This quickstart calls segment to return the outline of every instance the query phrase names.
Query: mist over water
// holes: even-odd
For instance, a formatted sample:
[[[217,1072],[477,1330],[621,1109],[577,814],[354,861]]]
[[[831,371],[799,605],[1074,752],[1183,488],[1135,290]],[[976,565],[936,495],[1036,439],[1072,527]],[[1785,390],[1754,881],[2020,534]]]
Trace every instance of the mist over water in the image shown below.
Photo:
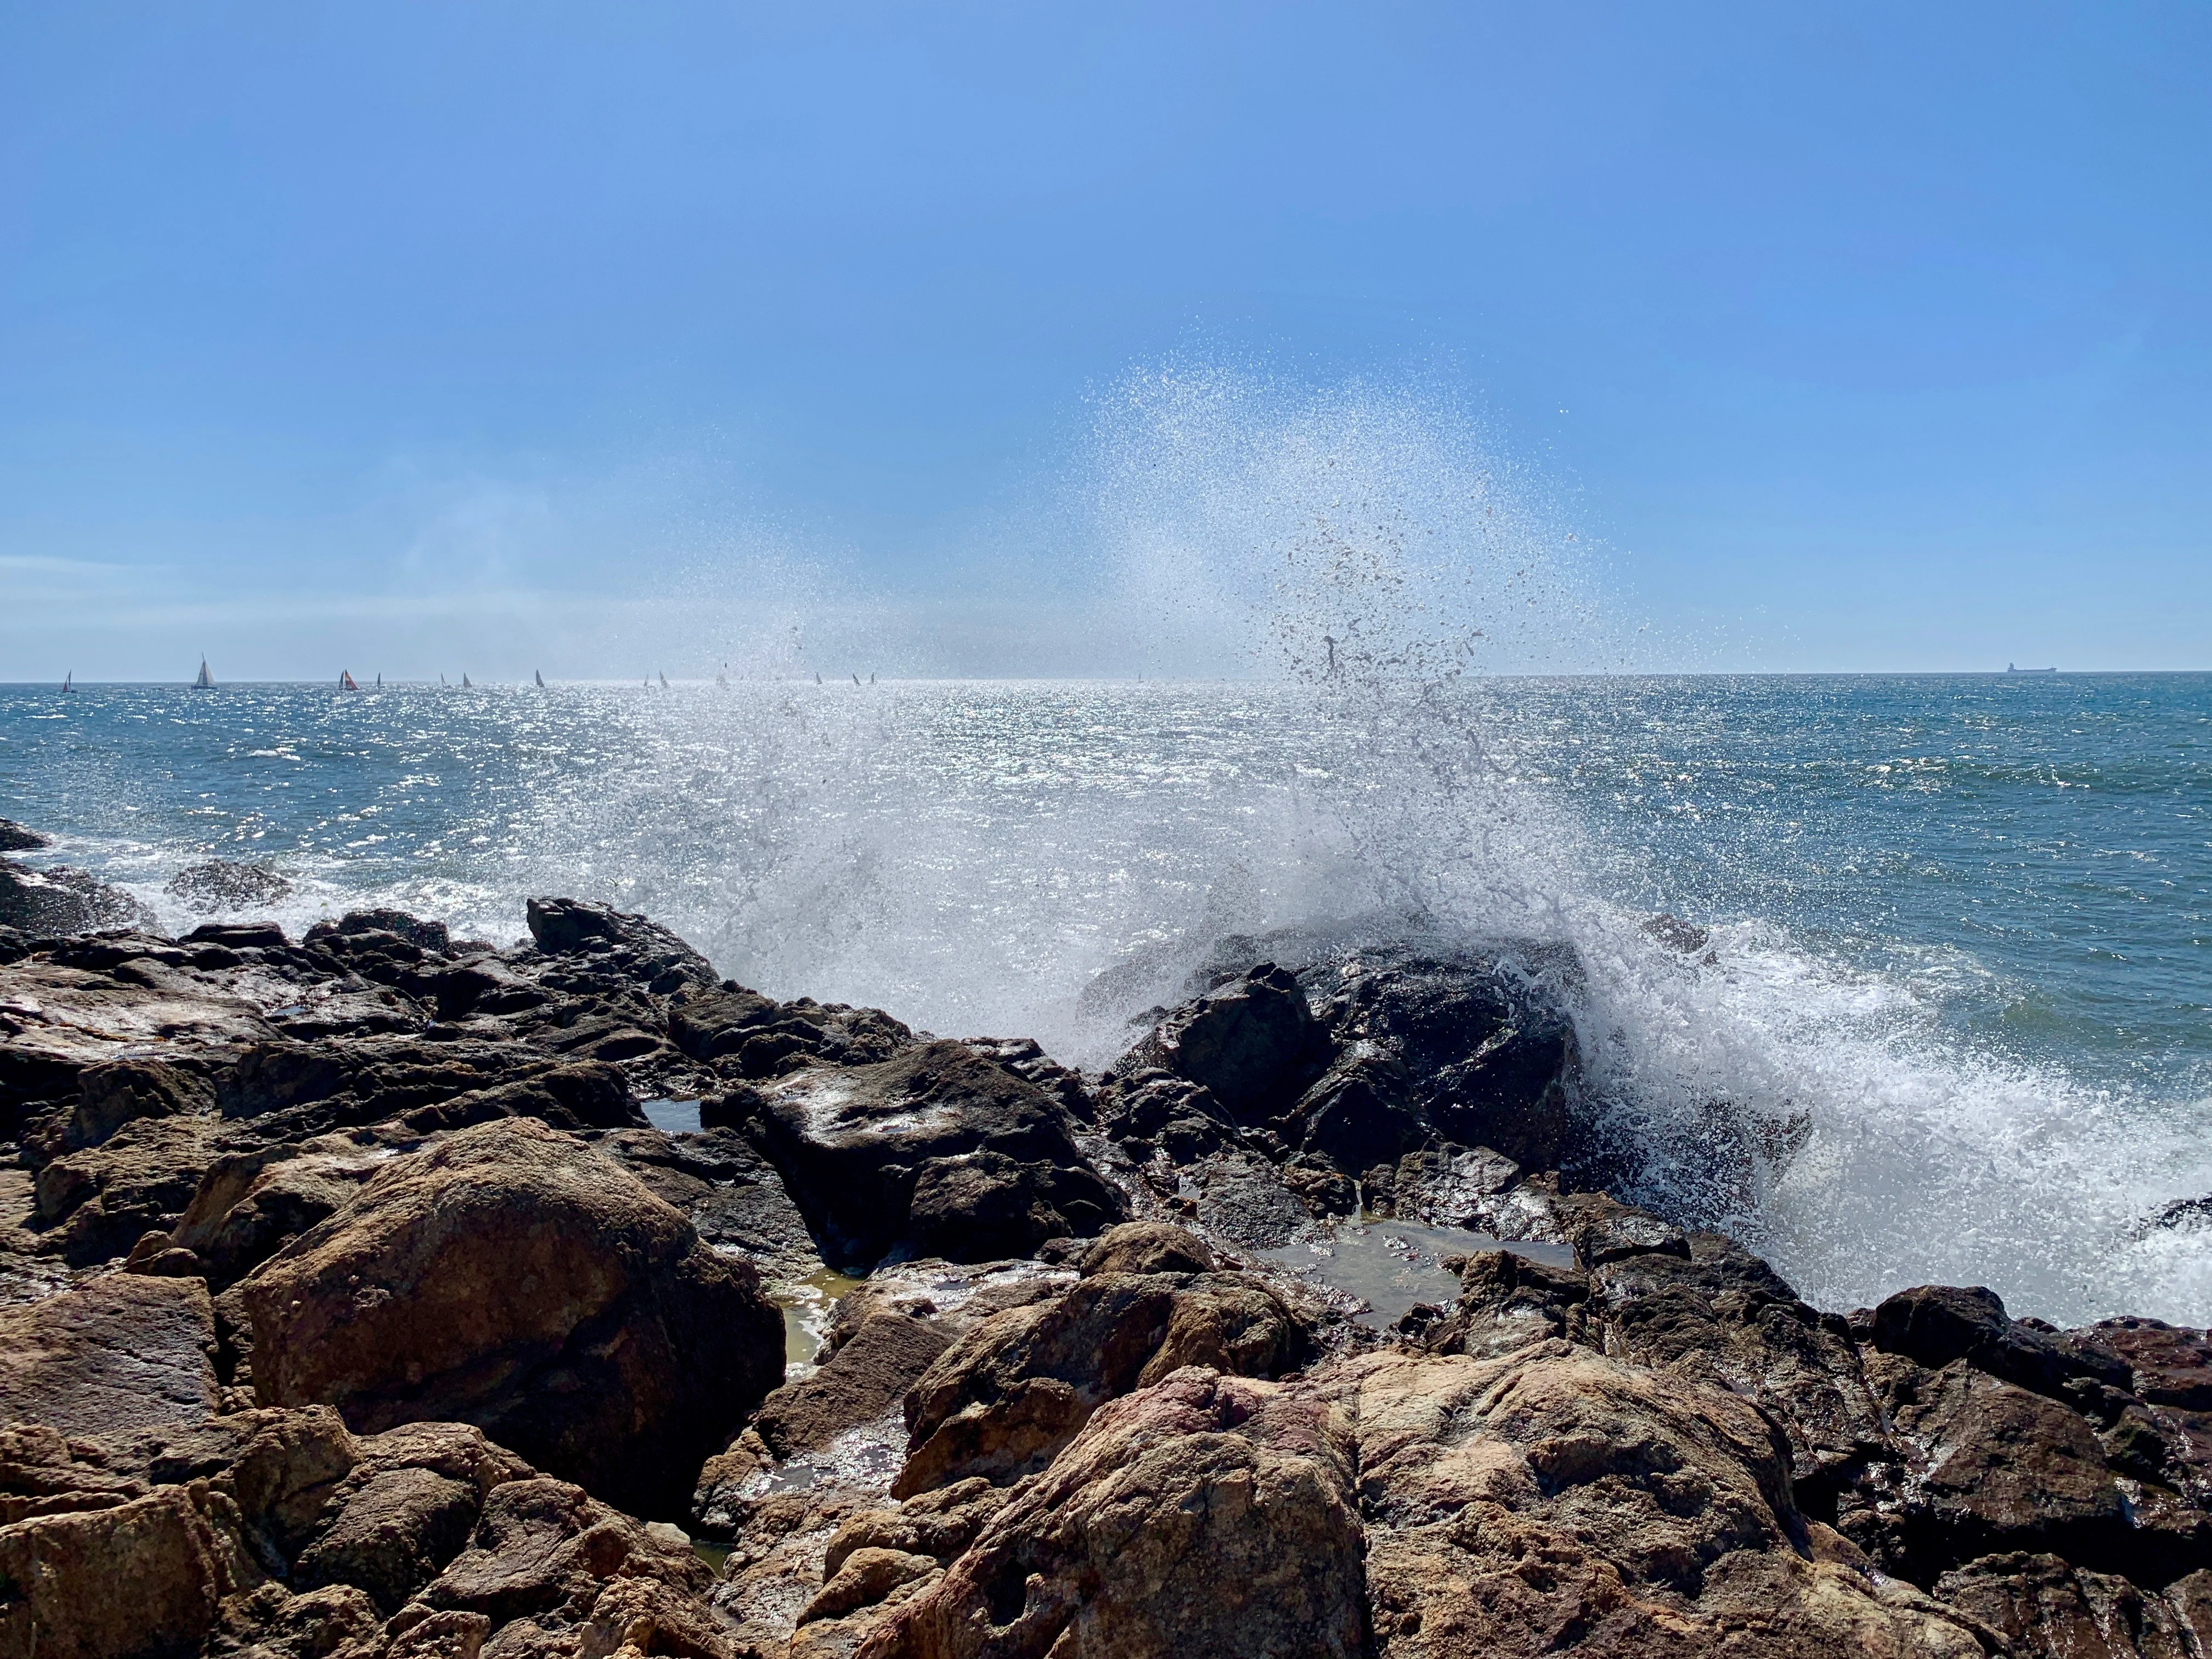
[[[2071,1322],[2124,1311],[2212,1322],[2212,1236],[2140,1224],[2163,1201],[2209,1192],[2207,846],[2212,838],[2212,678],[1739,680],[1542,676],[1635,668],[1634,637],[1545,492],[1449,407],[1360,386],[1311,392],[1201,368],[1136,376],[1099,398],[1090,459],[1075,480],[1089,558],[1057,595],[1148,670],[1143,681],[892,682],[783,637],[738,657],[730,684],[334,695],[321,688],[0,693],[0,762],[15,815],[65,834],[55,854],[125,880],[179,927],[194,921],[163,884],[199,856],[264,859],[300,884],[283,911],[293,926],[373,898],[448,917],[463,933],[510,941],[529,893],[574,892],[650,913],[693,939],[726,974],[776,994],[873,1003],[941,1034],[1033,1034],[1065,1059],[1097,1065],[1127,1043],[1128,1014],[1175,991],[1179,964],[1220,935],[1364,919],[1445,937],[1571,943],[1589,1098],[1644,1156],[1632,1197],[1739,1234],[1823,1306],[1848,1307],[1914,1282],[1990,1283],[2021,1311]],[[1710,931],[1687,951],[1646,926],[1664,911]],[[1082,996],[1101,969],[1135,963],[1118,999]]]

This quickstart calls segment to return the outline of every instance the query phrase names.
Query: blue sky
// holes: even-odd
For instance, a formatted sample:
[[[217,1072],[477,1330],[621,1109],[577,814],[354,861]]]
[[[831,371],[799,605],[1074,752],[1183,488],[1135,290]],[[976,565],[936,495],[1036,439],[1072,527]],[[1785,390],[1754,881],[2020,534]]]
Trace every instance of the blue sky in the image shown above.
[[[1228,365],[1255,388],[1235,419],[1259,428],[1308,390],[1427,409],[1463,455],[1494,458],[1544,526],[1592,550],[1617,615],[1684,668],[2212,667],[2212,9],[2198,5],[755,7],[704,5],[89,5],[0,12],[0,678],[180,677],[205,649],[234,677],[556,664],[577,675],[705,662],[766,605],[863,615],[903,667],[1002,672],[1121,667],[1085,618],[1111,535],[1085,514],[1119,386]]]

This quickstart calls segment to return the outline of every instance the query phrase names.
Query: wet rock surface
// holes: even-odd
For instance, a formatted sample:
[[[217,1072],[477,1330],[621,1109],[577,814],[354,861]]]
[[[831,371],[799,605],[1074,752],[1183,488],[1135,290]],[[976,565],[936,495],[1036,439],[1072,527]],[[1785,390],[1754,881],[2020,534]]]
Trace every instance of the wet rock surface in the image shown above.
[[[1570,957],[1529,945],[1466,948],[1316,934],[1231,941],[1194,959],[1106,1073],[1079,1076],[1021,1039],[936,1040],[878,1011],[773,999],[726,981],[665,928],[598,903],[547,898],[528,907],[529,943],[502,951],[389,909],[333,917],[295,940],[268,922],[213,921],[178,939],[51,912],[0,932],[0,1652],[209,1656],[1069,1655],[2197,1656],[2212,1650],[2212,1338],[2147,1319],[2054,1331],[1973,1287],[1917,1286],[1851,1315],[1813,1309],[1755,1255],[1601,1191],[1623,1157],[1580,1093]],[[1382,1282],[1291,1269],[1356,1240],[1393,1278]]]

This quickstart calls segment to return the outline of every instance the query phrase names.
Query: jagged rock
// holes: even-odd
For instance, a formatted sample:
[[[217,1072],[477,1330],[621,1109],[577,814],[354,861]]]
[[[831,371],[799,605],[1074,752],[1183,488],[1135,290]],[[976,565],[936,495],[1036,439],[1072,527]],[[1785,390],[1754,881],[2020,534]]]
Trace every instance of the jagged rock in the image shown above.
[[[1875,1346],[1935,1370],[1959,1359],[2035,1392],[2061,1399],[2103,1386],[2128,1392],[2133,1378],[2125,1361],[2094,1343],[2074,1340],[2010,1320],[1996,1292],[1982,1287],[1966,1288],[1928,1285],[1898,1292],[1876,1308],[1872,1328]]]
[[[191,1251],[202,1262],[212,1289],[227,1289],[291,1240],[336,1212],[387,1161],[392,1149],[371,1139],[362,1145],[333,1134],[295,1146],[286,1145],[220,1157],[210,1165],[171,1235],[175,1248]]]
[[[132,942],[109,969],[67,965],[50,954],[34,954],[0,968],[0,1134],[13,1135],[35,1103],[76,1103],[80,1074],[88,1066],[155,1053],[173,1062],[185,1058],[223,1057],[240,1045],[269,1040],[276,1032],[256,1005],[206,979],[190,977],[144,952],[158,947]]]
[[[213,1358],[216,1340],[213,1310],[205,1285],[195,1280],[112,1274],[23,1307],[0,1310],[0,1419],[48,1425],[76,1439],[121,1439],[204,1420],[219,1407],[220,1393]]]
[[[220,1125],[212,1119],[195,1117],[145,1117],[127,1123],[100,1145],[57,1158],[39,1172],[36,1185],[39,1219],[46,1230],[39,1248],[82,1267],[124,1254],[147,1231],[173,1229],[191,1201],[213,1154]]]
[[[1362,1655],[1366,1651],[1359,1527],[1347,1425],[1326,1403],[1273,1385],[1192,1370],[1105,1407],[1046,1474],[1018,1492],[939,1581],[892,1612],[859,1648],[865,1659],[957,1659],[1006,1653],[1092,1652],[1140,1656],[1229,1652],[1254,1657]]]
[[[2203,1650],[2212,1634],[2212,1573],[2195,1573],[2162,1595],[2145,1591],[2123,1577],[2080,1571],[2056,1556],[2015,1553],[1983,1558],[1945,1574],[1936,1588],[1942,1600],[2000,1635],[2018,1654],[2063,1656],[2064,1659],[2174,1659]]]
[[[684,1212],[708,1245],[751,1260],[770,1279],[802,1281],[824,1267],[798,1210],[773,1166],[734,1130],[720,1128],[675,1137],[653,1129],[623,1129],[602,1135],[594,1144],[599,1151],[621,1162],[659,1198]]]
[[[915,1042],[911,1029],[878,1010],[818,1004],[808,998],[781,1005],[731,982],[716,988],[679,990],[672,999],[668,1024],[671,1036],[684,1053],[700,1061],[716,1062],[732,1075],[751,1079],[772,1077],[817,1060],[848,1066],[879,1063]]]
[[[156,1060],[124,1060],[87,1066],[78,1073],[79,1102],[67,1126],[66,1144],[73,1149],[100,1146],[125,1124],[141,1118],[212,1115],[215,1108],[214,1091],[207,1078],[196,1070]]]
[[[201,1500],[178,1486],[167,1486],[109,1508],[40,1516],[0,1528],[0,1653],[50,1659],[139,1659],[140,1656],[192,1653],[215,1628],[222,1600],[238,1587],[241,1562],[234,1540],[224,1537],[217,1498]]]
[[[1065,1108],[1046,1092],[957,1043],[940,1042],[916,1047],[879,1064],[845,1068],[812,1066],[748,1093],[747,1129],[774,1162],[835,1265],[868,1267],[892,1253],[977,1261],[1024,1254],[1050,1237],[1091,1236],[1127,1214],[1126,1201],[1083,1158]]]
[[[2152,1485],[2123,1481],[2111,1467],[2094,1425],[2069,1406],[1999,1379],[1961,1360],[1932,1371],[1899,1356],[1881,1355],[1869,1364],[1869,1375],[1908,1455],[1895,1473],[1877,1473],[1858,1492],[1846,1492],[1838,1528],[1893,1571],[1923,1583],[1980,1556],[2013,1552],[2058,1554],[2091,1571],[2130,1574],[2158,1586],[2212,1562],[2212,1528],[2204,1512]]]
[[[611,1582],[626,1577],[657,1581],[697,1596],[710,1588],[712,1573],[684,1544],[668,1541],[566,1482],[542,1477],[511,1480],[493,1488],[466,1547],[422,1593],[420,1600],[431,1608],[481,1613],[495,1627],[555,1615],[562,1623],[589,1619]]]
[[[1102,1404],[1192,1363],[1267,1377],[1301,1364],[1309,1351],[1307,1334],[1291,1312],[1267,1286],[1241,1274],[1102,1274],[1081,1279],[1059,1297],[997,1314],[970,1328],[915,1382],[904,1404],[911,1451],[891,1491],[901,1498],[978,1475],[1002,1483],[1046,1465]]]
[[[656,994],[668,994],[688,984],[710,988],[719,982],[709,963],[673,933],[647,919],[586,901],[550,897],[529,899],[526,905],[527,924],[538,950],[550,956],[585,959],[586,964],[644,984]]]
[[[242,909],[278,902],[291,895],[292,883],[266,866],[217,860],[185,868],[170,879],[165,890],[202,912]]]
[[[714,1255],[684,1219],[610,1161],[530,1119],[508,1119],[464,1130],[425,1152],[392,1161],[343,1208],[277,1253],[238,1287],[252,1325],[254,1389],[265,1404],[334,1403],[358,1432],[426,1418],[473,1422],[541,1468],[574,1478],[630,1509],[662,1516],[684,1512],[696,1469],[781,1373],[782,1325],[750,1267]]]
[[[262,1043],[247,1049],[217,1080],[218,1104],[226,1118],[249,1120],[264,1140],[294,1139],[396,1118],[423,1133],[510,1116],[533,1116],[567,1130],[636,1127],[643,1122],[620,1070],[599,1062],[563,1060],[526,1043],[375,1035],[358,1039]]]
[[[1296,975],[1264,962],[1172,1014],[1133,1053],[1137,1063],[1157,1066],[1204,1089],[1238,1121],[1260,1122],[1281,1115],[1327,1064],[1332,1047],[1328,1036],[1315,1019]]]
[[[1723,1390],[1656,1375],[1561,1342],[1542,1342],[1503,1358],[1365,1357],[1346,1361],[1330,1377],[1357,1427],[1369,1602],[1377,1653],[1389,1656],[1530,1655],[1557,1651],[1677,1656],[1920,1655],[1965,1659],[1984,1652],[1966,1621],[1905,1588],[1884,1593],[1863,1572],[1832,1560],[1790,1501],[1788,1443],[1751,1404]]]
[[[779,1458],[827,1445],[846,1431],[872,1421],[892,1411],[953,1341],[950,1334],[935,1323],[891,1314],[872,1315],[813,1372],[771,1392],[756,1414],[751,1426]]]
[[[9,859],[0,858],[0,925],[39,936],[87,933],[103,928],[151,927],[155,920],[151,912],[137,898],[87,872],[63,865],[34,870]]]
[[[11,820],[0,817],[0,853],[37,850],[52,845],[51,837]]]

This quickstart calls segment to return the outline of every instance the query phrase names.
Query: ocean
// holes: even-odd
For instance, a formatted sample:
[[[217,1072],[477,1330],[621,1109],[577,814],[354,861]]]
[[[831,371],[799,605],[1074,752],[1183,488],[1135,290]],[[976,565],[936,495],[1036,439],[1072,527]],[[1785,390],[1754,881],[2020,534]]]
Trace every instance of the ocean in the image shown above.
[[[530,894],[574,893],[652,914],[704,949],[725,974],[775,994],[874,1004],[941,1035],[1034,1035],[1069,1061],[1100,1064],[1204,943],[1228,933],[1340,922],[1573,945],[1587,1087],[1653,1149],[1635,1198],[1738,1234],[1820,1304],[1845,1309],[1922,1281],[1991,1285],[2014,1310],[2069,1324],[2124,1311],[2212,1324],[2212,1227],[2160,1214],[2212,1184],[2212,675],[1515,678],[1375,676],[1353,682],[744,682],[455,689],[410,685],[343,696],[325,685],[0,687],[0,810],[58,838],[46,854],[128,886],[177,930],[209,917],[168,884],[209,858],[264,863],[294,884],[272,911],[292,927],[370,903],[445,917],[460,934],[511,943]],[[1709,1166],[1716,1123],[1765,1125],[1773,1158],[1721,1181]]]

